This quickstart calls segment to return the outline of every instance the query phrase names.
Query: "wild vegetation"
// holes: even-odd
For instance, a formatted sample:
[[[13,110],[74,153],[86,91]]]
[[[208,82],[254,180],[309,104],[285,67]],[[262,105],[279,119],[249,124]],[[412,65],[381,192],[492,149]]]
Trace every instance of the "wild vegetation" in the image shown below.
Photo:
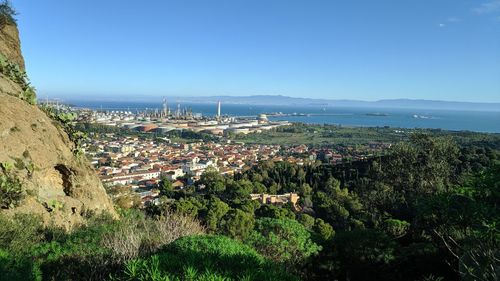
[[[74,145],[73,150],[73,154],[78,157],[83,156],[82,146],[83,142],[87,137],[86,133],[78,129],[74,121],[77,117],[77,114],[72,112],[63,112],[52,106],[40,105],[39,108],[45,112],[48,117],[55,121],[55,124],[65,131],[70,139]]]
[[[330,124],[316,125],[312,124],[294,123],[290,126],[280,127],[265,132],[244,135],[240,134],[233,136],[235,140],[247,143],[264,144],[273,144],[288,145],[305,144],[314,147],[353,146],[364,145],[375,142],[379,142],[396,143],[402,141],[407,141],[413,133],[420,133],[429,134],[435,136],[451,136],[458,144],[470,144],[472,143],[483,146],[487,145],[491,148],[500,149],[500,139],[499,134],[489,134],[465,131],[452,131],[437,129],[416,129],[385,127],[348,127]]]
[[[7,24],[16,24],[16,20],[15,17],[17,13],[8,0],[3,0],[0,4],[0,28]]]
[[[385,154],[360,161],[346,162],[335,165],[317,162],[301,166],[283,162],[264,162],[234,176],[223,176],[214,170],[208,170],[195,185],[182,190],[174,190],[166,179],[160,184],[161,204],[148,206],[145,211],[125,211],[119,221],[93,217],[87,226],[78,227],[68,234],[50,226],[42,226],[36,218],[25,216],[2,218],[0,236],[2,280],[103,280],[286,280],[496,280],[498,261],[498,210],[500,178],[499,152],[486,143],[457,144],[453,137],[412,134],[408,141],[396,144]],[[279,193],[296,192],[301,196],[298,205],[269,206],[250,199],[249,193]]]
[[[0,209],[8,209],[16,207],[22,200],[25,196],[25,192],[21,182],[16,175],[12,173],[13,165],[10,162],[0,163]]]
[[[9,61],[0,53],[0,74],[4,77],[9,79],[20,86],[22,91],[19,96],[19,98],[33,105],[36,104],[36,95],[35,88],[31,84],[25,71],[21,70],[18,65]]]
[[[214,170],[207,170],[195,184],[182,190],[175,190],[166,178],[159,186],[162,197],[159,205],[148,205],[143,211],[135,208],[141,205],[130,197],[122,197],[119,221],[103,213],[97,216],[89,213],[86,224],[75,226],[69,231],[61,229],[34,215],[0,211],[0,280],[220,280],[416,280],[498,280],[500,256],[499,238],[500,166],[499,159],[500,139],[498,135],[434,130],[395,130],[391,128],[344,128],[338,126],[296,124],[258,134],[229,136],[247,143],[306,144],[311,146],[364,145],[372,141],[397,143],[384,153],[358,161],[347,161],[335,165],[319,161],[303,165],[296,165],[285,162],[263,162],[233,176],[223,176]],[[35,169],[26,152],[23,158],[0,164],[0,209],[12,209],[22,201],[26,192],[14,169],[31,174]],[[22,86],[21,98],[32,104],[36,103],[35,92],[26,75],[19,67],[0,55],[0,75]],[[75,144],[74,153],[81,156],[80,144],[85,136],[74,126],[75,115],[41,107],[69,136]],[[298,204],[272,205],[249,199],[252,193],[282,194],[295,191],[300,197]],[[0,3],[0,27],[15,23],[15,11],[7,0]],[[216,137],[201,133],[171,132],[165,136],[184,141],[204,140],[213,141]],[[114,128],[85,124],[81,127],[92,134],[123,133]],[[46,207],[56,210],[61,208],[61,202],[52,199]],[[157,138],[157,135],[133,133],[142,138]],[[19,132],[19,128],[13,126],[11,133]]]

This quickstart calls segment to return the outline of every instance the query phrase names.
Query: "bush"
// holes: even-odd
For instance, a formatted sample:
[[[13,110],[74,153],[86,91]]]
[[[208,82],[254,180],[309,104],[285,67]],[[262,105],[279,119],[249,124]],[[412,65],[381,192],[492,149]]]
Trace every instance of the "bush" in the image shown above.
[[[10,218],[0,214],[0,249],[6,250],[10,253],[21,254],[29,251],[30,248],[42,241],[43,237],[43,227],[41,218],[37,216],[25,214],[18,214]]]
[[[122,280],[298,280],[296,278],[287,274],[276,264],[268,262],[252,248],[239,242],[223,236],[209,235],[183,237],[175,241],[158,254],[146,259],[138,259],[127,263],[124,273],[117,279]]]
[[[318,253],[322,248],[316,244],[311,240],[311,236],[307,229],[301,224],[295,220],[264,218],[256,221],[255,230],[249,235],[248,243],[253,246],[261,253],[265,256],[277,262],[282,262],[292,264],[296,264],[303,261],[309,257]]]
[[[143,214],[139,213],[130,212],[128,216],[124,217],[122,221],[118,222],[118,226],[111,232],[107,233],[103,236],[102,245],[111,251],[117,260],[123,261],[142,256],[155,252],[163,246],[168,244],[181,237],[189,235],[200,234],[205,231],[198,221],[189,216],[181,214],[169,212],[164,213],[161,217],[154,219],[148,219]]]
[[[23,214],[19,214],[12,217],[7,217],[0,214],[0,281],[23,280],[40,280],[40,274],[33,260],[29,257],[30,249],[42,241],[43,237],[43,228],[41,218],[31,215]]]
[[[25,193],[21,182],[18,177],[12,174],[8,165],[2,163],[0,171],[0,208],[4,209],[8,209],[16,207],[25,197]]]
[[[18,65],[7,60],[7,58],[0,53],[0,73],[4,76],[20,86],[22,90],[22,92],[19,98],[26,101],[31,104],[36,104],[36,96],[34,87],[32,87],[28,78],[26,72],[22,71]],[[0,4],[1,5],[5,4]]]
[[[41,280],[40,272],[39,272],[30,259],[23,257],[17,257],[6,251],[0,249],[0,281],[26,280]]]
[[[135,257],[148,254],[184,235],[200,233],[204,231],[196,220],[174,213],[158,219],[149,219],[139,212],[126,212],[121,221],[115,221],[105,215],[90,218],[85,226],[76,227],[70,232],[51,226],[47,227],[43,226],[41,219],[32,215],[17,215],[11,218],[0,215],[0,280],[103,280],[109,278],[110,274],[115,274],[121,270],[126,262]]]

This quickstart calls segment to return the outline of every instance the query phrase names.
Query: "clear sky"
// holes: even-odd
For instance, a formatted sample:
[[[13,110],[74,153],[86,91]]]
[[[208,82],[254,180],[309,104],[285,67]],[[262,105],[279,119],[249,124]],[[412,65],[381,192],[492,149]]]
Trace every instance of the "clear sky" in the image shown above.
[[[28,73],[40,96],[76,96],[81,95],[115,97],[148,95],[187,96],[277,94],[299,97],[372,100],[398,98],[431,99],[466,101],[500,102],[500,0],[344,0],[141,0],[11,0],[19,13],[18,21]]]

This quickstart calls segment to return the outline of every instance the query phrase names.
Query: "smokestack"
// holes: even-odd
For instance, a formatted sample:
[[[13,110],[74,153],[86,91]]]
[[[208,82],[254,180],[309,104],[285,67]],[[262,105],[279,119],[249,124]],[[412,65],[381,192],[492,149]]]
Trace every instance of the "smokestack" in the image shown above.
[[[221,116],[221,103],[222,102],[218,101],[217,106],[217,118],[220,118]]]

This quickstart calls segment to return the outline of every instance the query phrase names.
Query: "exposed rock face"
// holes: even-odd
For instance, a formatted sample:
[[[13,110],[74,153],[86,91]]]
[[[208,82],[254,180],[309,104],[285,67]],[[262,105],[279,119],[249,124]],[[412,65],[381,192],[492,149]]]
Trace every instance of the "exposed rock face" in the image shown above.
[[[0,27],[0,53],[2,54],[10,61],[17,64],[24,72],[25,69],[25,65],[23,57],[21,53],[20,43],[18,31],[17,27],[14,25],[8,24]]]
[[[99,179],[84,157],[75,157],[72,151],[74,145],[64,130],[58,127],[56,122],[51,119],[37,107],[15,97],[22,90],[18,85],[0,74],[0,163],[18,163],[12,172],[23,182],[23,187],[27,192],[26,198],[15,208],[0,211],[8,213],[33,213],[40,214],[47,223],[51,222],[69,228],[75,224],[84,222],[88,215],[105,211],[116,217],[114,209]],[[0,52],[10,60],[24,64],[23,58],[20,54],[19,43],[17,36],[17,28],[7,25],[7,33],[5,28],[0,31]],[[9,41],[3,42],[6,37]]]

